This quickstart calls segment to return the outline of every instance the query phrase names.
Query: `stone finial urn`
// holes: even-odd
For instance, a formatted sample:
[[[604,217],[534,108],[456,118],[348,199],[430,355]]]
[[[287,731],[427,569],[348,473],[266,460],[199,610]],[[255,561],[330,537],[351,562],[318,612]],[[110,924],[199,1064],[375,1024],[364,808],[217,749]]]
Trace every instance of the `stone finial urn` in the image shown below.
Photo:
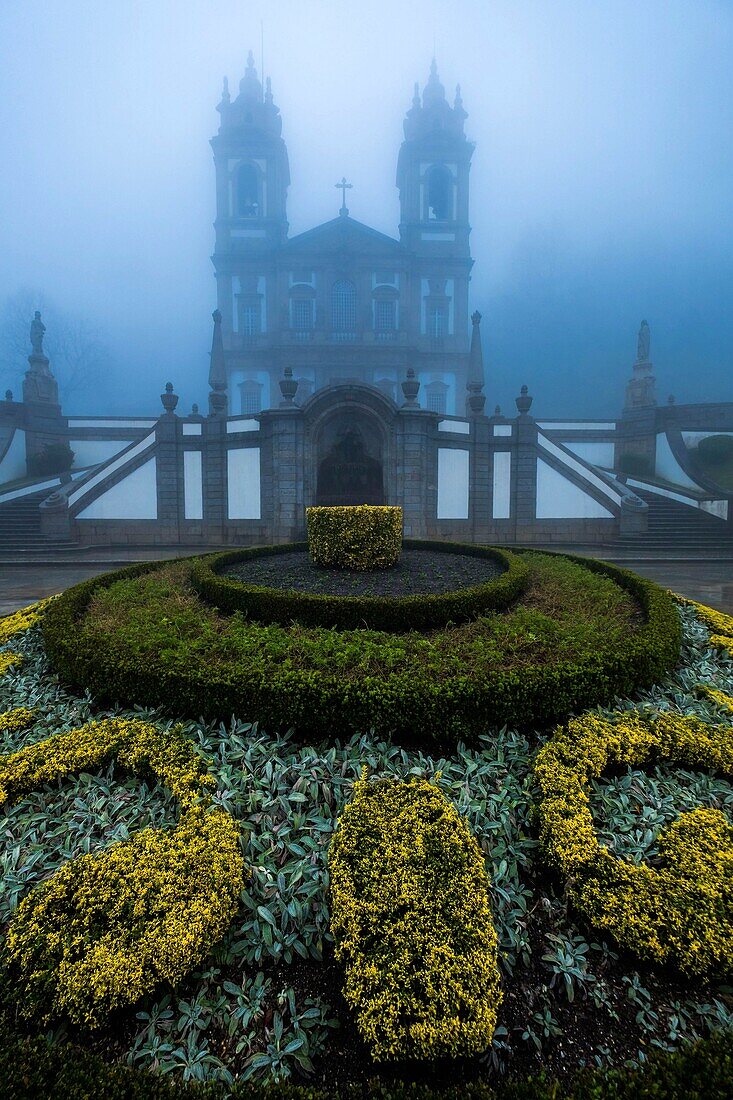
[[[520,415],[524,415],[528,414],[533,402],[533,398],[528,394],[528,385],[523,385],[521,388],[520,395],[515,400],[517,409]]]
[[[415,376],[415,372],[413,368],[408,368],[406,380],[402,382],[401,386],[405,400],[402,407],[415,408],[419,407],[417,397],[420,387],[420,383]]]
[[[280,403],[280,407],[290,407],[294,405],[294,399],[299,385],[298,381],[293,378],[293,373],[292,368],[286,367],[284,371],[284,377],[279,381],[279,385],[283,399]]]
[[[179,400],[178,395],[173,392],[173,383],[167,382],[165,388],[165,392],[159,395],[166,414],[173,415]]]

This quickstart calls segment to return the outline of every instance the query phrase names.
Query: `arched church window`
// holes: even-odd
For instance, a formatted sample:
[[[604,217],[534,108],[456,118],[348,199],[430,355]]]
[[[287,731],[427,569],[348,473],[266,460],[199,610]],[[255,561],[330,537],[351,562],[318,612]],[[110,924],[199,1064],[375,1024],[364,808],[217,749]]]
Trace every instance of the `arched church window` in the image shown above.
[[[427,410],[441,414],[445,414],[447,410],[447,387],[445,383],[439,382],[432,382],[426,386]]]
[[[245,303],[240,306],[240,334],[245,338],[252,338],[257,336],[261,330],[261,307],[259,301],[255,302]]]
[[[377,387],[387,396],[393,400],[396,400],[396,386],[395,382],[387,378],[380,378],[377,382]]]
[[[240,384],[241,406],[241,413],[245,415],[253,415],[259,413],[262,408],[262,385],[254,380],[248,380]]]
[[[453,179],[450,170],[443,165],[435,165],[430,168],[427,178],[427,189],[428,217],[432,220],[446,221],[452,219],[453,209]]]
[[[377,298],[374,303],[374,326],[375,330],[378,334],[382,334],[394,332],[396,325],[396,302],[392,299],[381,299]]]
[[[354,283],[349,280],[342,279],[337,281],[332,285],[331,300],[332,328],[334,333],[342,337],[354,336],[356,327],[356,291]]]
[[[244,164],[238,169],[236,190],[237,198],[237,214],[242,217],[257,217],[259,212],[259,180],[256,168],[252,165]]]
[[[295,297],[291,299],[291,327],[296,332],[309,332],[313,327],[313,299],[305,297]]]
[[[428,335],[433,338],[441,338],[445,336],[446,330],[446,309],[444,305],[440,304],[436,305],[430,305],[428,309]]]

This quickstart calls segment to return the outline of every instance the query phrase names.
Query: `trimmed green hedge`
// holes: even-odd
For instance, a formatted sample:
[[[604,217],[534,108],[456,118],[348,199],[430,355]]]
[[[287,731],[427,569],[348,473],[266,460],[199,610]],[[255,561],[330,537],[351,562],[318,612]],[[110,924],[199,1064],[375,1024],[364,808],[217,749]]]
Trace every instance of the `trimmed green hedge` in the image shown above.
[[[520,596],[527,586],[528,568],[515,554],[497,548],[420,540],[405,540],[404,549],[458,553],[492,560],[504,567],[502,574],[486,583],[447,593],[401,597],[343,596],[322,595],[247,584],[221,575],[222,571],[233,564],[261,557],[308,549],[308,543],[302,543],[229,551],[193,560],[191,567],[191,581],[203,599],[226,612],[240,611],[249,618],[261,622],[287,625],[294,621],[305,625],[347,630],[365,627],[386,632],[425,631],[441,628],[449,622],[459,623],[505,608]]]
[[[318,1085],[238,1083],[232,1086],[188,1084],[119,1064],[109,1064],[97,1055],[77,1046],[53,1043],[44,1038],[25,1039],[0,1027],[0,1078],[4,1100],[178,1100],[362,1100],[366,1094],[371,1100],[729,1100],[733,1092],[733,1035],[721,1032],[672,1054],[655,1053],[643,1067],[585,1071],[573,1081],[561,1083],[545,1078],[510,1081],[497,1089],[483,1082],[462,1083],[446,1088],[433,1088],[425,1084],[371,1081],[335,1091]]]
[[[609,577],[638,600],[646,621],[626,634],[623,640],[574,662],[566,660],[519,668],[497,668],[477,679],[470,670],[439,682],[417,663],[400,673],[349,678],[250,660],[212,663],[173,660],[162,648],[156,658],[125,647],[124,637],[102,646],[96,638],[85,635],[81,621],[94,591],[157,569],[161,563],[146,563],[91,579],[66,591],[48,606],[42,625],[48,653],[59,675],[76,688],[87,688],[97,700],[164,708],[168,713],[195,715],[225,721],[233,714],[258,722],[271,730],[295,727],[303,737],[346,736],[374,728],[382,734],[444,742],[471,738],[492,724],[526,728],[549,726],[574,713],[653,684],[678,661],[682,629],[673,597],[652,582],[603,562],[573,557],[574,562]]]
[[[310,555],[313,562],[322,566],[364,571],[388,568],[399,562],[402,546],[403,515],[401,507],[388,506],[359,505],[326,507],[314,506],[306,508],[307,536]]]

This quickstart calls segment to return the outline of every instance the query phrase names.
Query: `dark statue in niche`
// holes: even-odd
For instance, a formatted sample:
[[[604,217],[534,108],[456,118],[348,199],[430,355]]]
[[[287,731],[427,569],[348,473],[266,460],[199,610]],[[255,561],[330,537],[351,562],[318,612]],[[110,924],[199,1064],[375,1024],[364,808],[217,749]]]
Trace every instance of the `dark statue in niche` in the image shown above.
[[[329,453],[318,466],[317,503],[324,506],[369,504],[376,505],[384,503],[382,464],[368,454],[361,434],[357,428],[342,428]]]

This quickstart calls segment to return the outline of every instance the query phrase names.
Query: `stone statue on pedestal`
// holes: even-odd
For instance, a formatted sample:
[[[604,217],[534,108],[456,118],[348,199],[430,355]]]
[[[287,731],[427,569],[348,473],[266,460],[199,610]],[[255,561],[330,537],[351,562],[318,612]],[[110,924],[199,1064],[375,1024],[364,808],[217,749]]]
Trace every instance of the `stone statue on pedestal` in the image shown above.
[[[46,329],[41,319],[41,315],[40,311],[36,310],[30,328],[30,339],[34,355],[43,355],[43,339]]]

